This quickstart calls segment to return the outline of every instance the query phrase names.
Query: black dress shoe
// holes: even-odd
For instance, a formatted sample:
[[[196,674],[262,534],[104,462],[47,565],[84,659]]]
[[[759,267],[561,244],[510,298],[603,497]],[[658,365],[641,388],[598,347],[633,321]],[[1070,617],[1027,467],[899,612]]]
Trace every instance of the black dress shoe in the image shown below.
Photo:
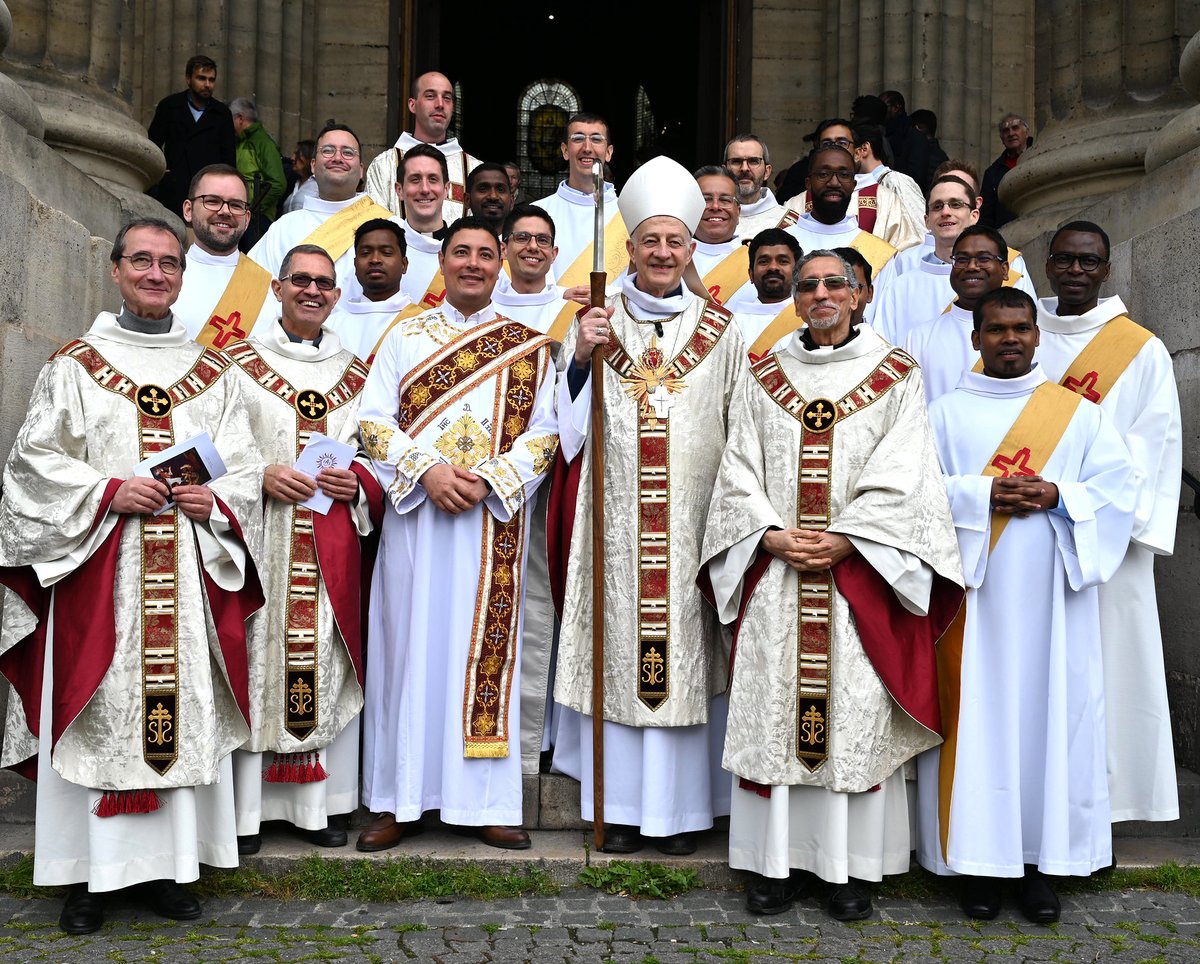
[[[965,915],[969,918],[981,920],[992,920],[998,915],[1001,905],[1001,883],[997,878],[981,876],[963,875],[960,893],[960,905]]]
[[[261,833],[257,833],[246,835],[239,835],[237,838],[238,856],[252,855],[258,853],[261,848],[262,840]]]
[[[660,853],[671,856],[681,856],[693,854],[697,850],[698,842],[698,834],[693,832],[686,832],[656,839],[655,844]]]
[[[747,888],[747,910],[752,913],[767,915],[783,913],[792,907],[796,899],[805,896],[815,878],[808,871],[792,870],[787,879],[778,879],[768,878],[757,875],[757,881]]]
[[[176,882],[166,879],[151,881],[136,885],[135,891],[142,901],[155,913],[161,917],[178,920],[193,920],[199,918],[202,912],[199,900],[191,893]]]
[[[314,845],[325,848],[336,848],[345,846],[348,841],[348,833],[346,829],[337,827],[332,824],[324,828],[313,830],[298,828],[300,835]]]
[[[1038,924],[1050,924],[1059,920],[1061,909],[1060,901],[1046,877],[1030,865],[1026,865],[1024,876],[1019,883],[1019,904],[1022,914],[1028,921]]]
[[[834,920],[845,921],[861,920],[870,917],[873,911],[870,895],[864,883],[851,877],[845,884],[836,885],[828,903],[828,913]]]
[[[69,934],[79,935],[93,933],[101,927],[104,920],[104,894],[88,892],[87,883],[78,883],[70,886],[59,920],[61,930]]]
[[[605,824],[604,831],[604,844],[600,852],[611,853],[633,853],[642,849],[643,839],[638,828],[630,825]]]

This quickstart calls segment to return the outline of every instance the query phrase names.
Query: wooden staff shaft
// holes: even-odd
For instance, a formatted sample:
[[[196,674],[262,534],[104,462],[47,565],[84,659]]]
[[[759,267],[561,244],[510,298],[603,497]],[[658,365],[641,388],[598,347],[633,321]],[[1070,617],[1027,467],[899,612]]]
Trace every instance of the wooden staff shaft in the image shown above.
[[[592,616],[593,620],[592,685],[592,704],[594,843],[597,850],[604,848],[604,745],[603,736],[604,702],[604,481],[605,429],[604,418],[604,347],[598,344],[592,349],[591,366],[591,460],[592,514]],[[590,275],[590,302],[593,307],[604,307],[607,276],[604,271],[592,271]]]

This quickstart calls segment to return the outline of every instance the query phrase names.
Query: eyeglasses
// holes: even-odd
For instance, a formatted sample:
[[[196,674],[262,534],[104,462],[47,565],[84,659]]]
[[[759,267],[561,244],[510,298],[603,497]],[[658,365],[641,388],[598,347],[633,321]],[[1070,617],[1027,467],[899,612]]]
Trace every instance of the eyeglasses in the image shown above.
[[[225,199],[218,195],[205,194],[196,196],[190,199],[194,205],[197,201],[209,212],[216,213],[220,211],[223,206],[227,206],[231,214],[239,216],[248,212],[249,206],[247,202],[237,199]]]
[[[1078,262],[1080,269],[1086,272],[1094,271],[1103,265],[1108,263],[1108,260],[1094,255],[1079,255],[1067,253],[1057,253],[1048,256],[1047,261],[1060,270],[1069,269],[1073,263]]]
[[[327,144],[320,147],[318,153],[323,157],[329,159],[339,155],[343,158],[348,159],[353,159],[358,157],[359,153],[358,149],[352,147]]]
[[[1005,259],[990,253],[984,252],[977,254],[954,254],[951,259],[953,264],[960,267],[967,267],[973,261],[981,268],[987,268],[994,263],[1001,263]]]
[[[300,290],[306,289],[314,283],[320,291],[331,291],[336,285],[336,280],[328,277],[321,277],[300,273],[293,273],[278,279],[282,281],[287,281]]]
[[[797,290],[801,292],[812,293],[822,284],[830,291],[838,291],[851,287],[851,281],[847,276],[833,275],[817,278],[811,278],[801,279],[797,285]]]
[[[606,135],[602,135],[598,133],[586,134],[577,132],[569,135],[567,138],[568,143],[579,146],[589,142],[593,145],[600,146],[606,144],[608,140]]]
[[[735,196],[727,194],[719,194],[703,193],[702,196],[706,204],[714,203],[715,202],[720,204],[729,206],[737,204],[738,200]]]
[[[748,166],[749,167],[757,167],[764,164],[764,156],[751,156],[749,157],[734,157],[726,158],[725,163],[727,166],[734,167]]]
[[[819,142],[818,147],[822,148],[834,147],[849,148],[855,144],[851,139],[844,137],[836,138],[824,138]]]
[[[138,253],[131,255],[121,255],[119,260],[127,260],[134,269],[140,271],[148,271],[156,263],[162,273],[168,275],[178,274],[182,269],[182,262],[177,258],[170,256],[155,258],[145,253]]]
[[[809,177],[815,181],[824,182],[836,179],[845,182],[850,182],[855,179],[855,175],[853,171],[845,170],[835,170],[822,169],[809,172]]]
[[[538,247],[548,249],[552,247],[554,239],[550,235],[542,233],[535,234],[523,231],[511,232],[506,240],[513,242],[519,246],[527,245],[531,240],[535,241]]]
[[[930,203],[928,209],[930,213],[936,213],[948,208],[955,211],[959,211],[970,208],[973,209],[972,205],[960,199],[952,198],[951,199],[935,201]]]

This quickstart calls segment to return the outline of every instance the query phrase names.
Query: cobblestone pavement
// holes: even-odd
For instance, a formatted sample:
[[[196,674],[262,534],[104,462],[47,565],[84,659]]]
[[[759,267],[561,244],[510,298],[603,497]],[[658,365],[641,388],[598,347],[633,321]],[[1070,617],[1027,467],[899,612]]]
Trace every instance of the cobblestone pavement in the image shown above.
[[[1029,925],[1007,906],[996,922],[968,925],[949,901],[876,900],[876,915],[868,921],[848,926],[831,921],[812,899],[786,914],[763,919],[746,913],[741,893],[697,891],[670,901],[634,901],[573,887],[554,897],[519,898],[501,901],[447,900],[388,904],[279,902],[265,899],[207,899],[201,921],[182,925],[152,917],[119,894],[110,900],[107,925],[98,934],[73,938],[57,930],[58,900],[0,898],[0,960],[53,962],[314,961],[555,962],[633,962],[667,964],[731,961],[918,962],[941,961],[1200,962],[1200,899],[1148,891],[1114,892],[1065,897],[1062,922],[1050,928]]]

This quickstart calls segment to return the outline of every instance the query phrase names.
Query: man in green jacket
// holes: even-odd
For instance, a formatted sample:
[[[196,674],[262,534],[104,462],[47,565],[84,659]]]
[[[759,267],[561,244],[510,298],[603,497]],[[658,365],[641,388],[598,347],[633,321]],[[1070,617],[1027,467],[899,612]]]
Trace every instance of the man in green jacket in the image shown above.
[[[286,193],[286,182],[279,148],[260,122],[254,101],[239,97],[231,102],[230,109],[237,138],[236,155],[236,166],[246,184],[251,210],[250,225],[240,243],[241,250],[247,251],[264,233],[277,216],[277,210]]]

